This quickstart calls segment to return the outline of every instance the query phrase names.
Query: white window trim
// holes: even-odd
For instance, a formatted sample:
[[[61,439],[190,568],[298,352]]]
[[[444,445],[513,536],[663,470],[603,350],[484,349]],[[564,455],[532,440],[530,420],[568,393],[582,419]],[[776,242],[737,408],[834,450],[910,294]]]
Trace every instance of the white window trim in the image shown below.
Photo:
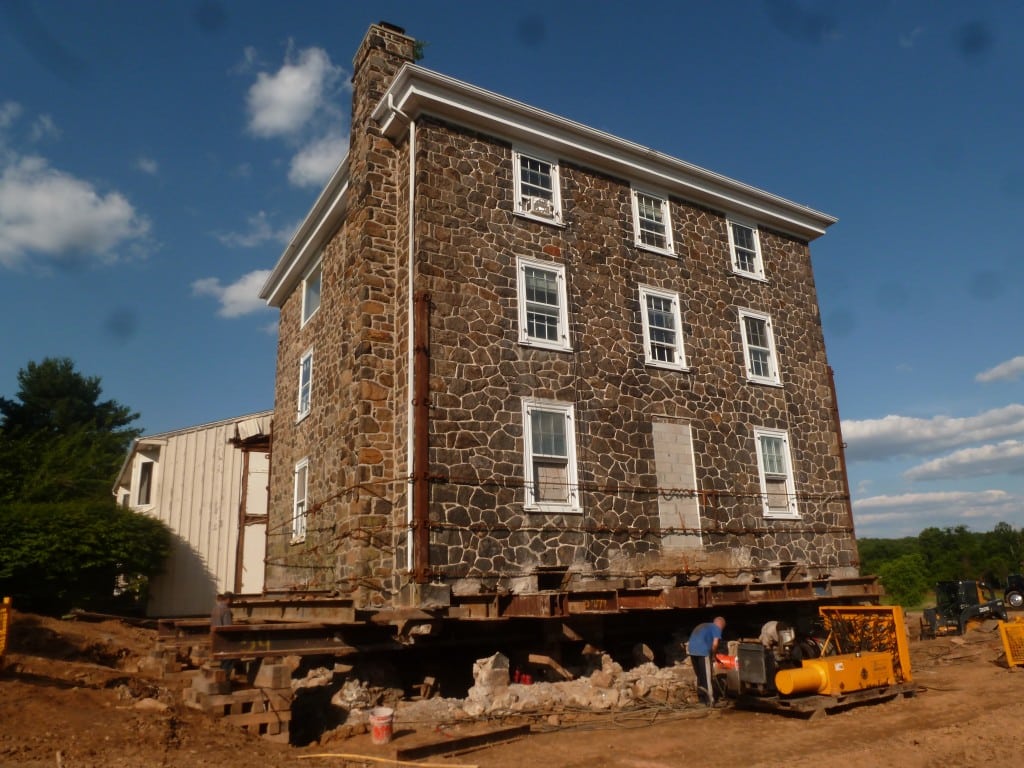
[[[514,211],[516,215],[549,224],[554,224],[562,226],[562,211],[560,189],[560,170],[557,158],[526,148],[516,147],[512,150],[513,166],[514,196]],[[552,190],[551,215],[549,216],[527,210],[522,203],[523,195],[522,188],[521,161],[522,157],[549,164],[551,171]]]
[[[295,464],[293,472],[293,502],[291,522],[291,543],[302,543],[305,539],[307,526],[308,514],[309,458],[304,458]],[[300,498],[299,491],[299,473],[304,469],[304,477],[305,481],[301,498],[303,506],[300,516],[299,509]]]
[[[754,436],[761,494],[762,516],[767,519],[800,519],[795,487],[794,469],[788,433],[782,430],[754,427]],[[768,491],[766,481],[764,459],[762,453],[761,436],[779,438],[783,441],[784,449],[783,455],[787,464],[786,484],[789,512],[784,514],[770,511],[768,500]]]
[[[132,508],[145,509],[149,509],[155,506],[156,491],[158,478],[159,462],[153,459],[145,458],[137,462],[137,466],[134,472],[135,476],[134,497],[136,501]],[[147,464],[153,465],[150,472],[149,495],[148,501],[143,503],[139,497],[142,490],[142,467]]]
[[[323,281],[322,276],[323,272],[322,267],[322,256],[315,263],[307,272],[303,278],[301,287],[302,295],[301,317],[300,328],[305,326],[309,321],[319,310],[322,305],[322,299]],[[320,282],[319,301],[316,308],[307,315],[306,307],[307,295],[307,283],[311,275],[318,270],[320,273]]]
[[[771,317],[767,314],[747,309],[740,308],[738,312],[741,335],[743,343],[743,363],[748,382],[777,386],[781,386],[780,366],[779,359],[774,339],[774,331]],[[765,321],[768,338],[770,361],[770,376],[754,375],[750,363],[750,346],[748,342],[746,324],[743,320],[748,317]]]
[[[766,282],[762,252],[760,244],[760,234],[758,225],[750,221],[734,217],[727,217],[727,229],[730,257],[730,268],[735,275]],[[733,230],[733,223],[753,230],[755,257],[755,268],[753,272],[739,269]]]
[[[688,370],[685,354],[681,315],[681,305],[678,293],[641,285],[639,289],[640,293],[640,305],[643,335],[645,364],[649,366],[682,371]],[[673,303],[673,316],[675,329],[675,352],[676,362],[672,363],[658,360],[651,355],[651,339],[647,300],[649,296],[667,299]]]
[[[525,346],[561,351],[573,351],[569,333],[569,323],[565,268],[564,264],[541,261],[524,257],[517,257],[516,267],[517,279],[518,342]],[[558,290],[558,334],[560,341],[551,341],[528,336],[526,288],[525,273],[527,267],[530,267],[556,273]]]
[[[668,194],[647,188],[632,186],[631,193],[634,239],[634,244],[641,249],[675,257],[669,199]],[[639,211],[638,194],[657,199],[661,201],[665,227],[665,236],[666,246],[662,248],[644,243],[641,238]]]
[[[307,417],[311,411],[312,400],[313,374],[313,348],[309,348],[300,358],[299,367],[297,403],[297,413],[296,422],[301,421]],[[303,372],[306,360],[309,360],[309,370],[308,397],[305,406],[303,410]]]
[[[577,469],[575,434],[574,406],[570,403],[541,399],[522,399],[524,473],[525,493],[524,510],[532,512],[557,513],[570,513],[577,514],[582,512]],[[531,413],[536,410],[562,413],[566,421],[567,478],[569,483],[569,503],[560,503],[538,501],[535,496],[535,480],[533,471],[532,434],[532,424]]]

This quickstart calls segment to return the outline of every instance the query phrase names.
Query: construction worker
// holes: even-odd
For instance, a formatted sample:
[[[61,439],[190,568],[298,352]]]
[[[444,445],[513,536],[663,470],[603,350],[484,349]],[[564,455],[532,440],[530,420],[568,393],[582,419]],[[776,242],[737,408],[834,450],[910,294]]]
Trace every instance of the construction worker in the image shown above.
[[[726,624],[724,617],[718,616],[713,621],[700,624],[692,631],[687,646],[688,653],[697,678],[698,697],[710,707],[715,703],[712,679],[712,667],[714,658]]]

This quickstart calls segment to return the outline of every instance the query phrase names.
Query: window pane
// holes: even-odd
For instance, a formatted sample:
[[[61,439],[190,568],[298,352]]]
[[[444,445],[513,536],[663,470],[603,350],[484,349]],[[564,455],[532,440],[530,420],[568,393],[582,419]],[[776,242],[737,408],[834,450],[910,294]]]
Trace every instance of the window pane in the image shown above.
[[[532,410],[531,418],[532,453],[536,456],[542,456],[567,458],[566,429],[566,416],[560,412]]]
[[[677,339],[674,308],[674,303],[670,298],[648,295],[646,301],[647,307],[648,330],[650,342],[650,356],[652,360],[671,363],[676,362],[676,349]]]
[[[520,156],[520,168],[521,192],[524,197],[535,197],[553,201],[552,171],[551,164],[524,156]]]
[[[322,265],[318,265],[315,269],[306,279],[304,285],[303,314],[303,321],[307,320],[318,308],[320,304],[321,285],[322,275]]]
[[[753,376],[765,378],[773,378],[775,374],[772,369],[770,338],[767,323],[764,319],[744,316],[743,321],[748,354],[749,373]]]
[[[664,215],[663,200],[647,195],[636,193],[636,201],[638,213],[639,233],[640,240],[643,244],[664,249],[667,245],[666,231]]]
[[[783,439],[778,437],[761,435],[760,439],[765,475],[788,475],[787,471],[784,452],[785,446]]]
[[[750,317],[745,317],[744,321],[746,329],[747,342],[751,346],[766,348],[768,346],[767,329],[766,323],[763,319]]]
[[[530,338],[552,341],[559,341],[559,306],[557,273],[530,267],[525,269],[525,279],[527,334]]]
[[[300,367],[299,413],[306,413],[310,410],[311,394],[311,381],[312,355],[308,355],[301,360]]]

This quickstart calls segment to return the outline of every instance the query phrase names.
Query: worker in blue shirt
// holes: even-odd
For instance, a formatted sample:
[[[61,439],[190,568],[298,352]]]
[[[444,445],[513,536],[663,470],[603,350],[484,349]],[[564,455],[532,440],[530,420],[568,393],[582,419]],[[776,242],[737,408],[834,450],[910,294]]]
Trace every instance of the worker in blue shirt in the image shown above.
[[[691,633],[687,646],[689,655],[697,678],[698,692],[698,697],[710,706],[714,706],[714,693],[712,683],[712,664],[726,623],[724,618],[719,616],[712,621],[699,624]]]

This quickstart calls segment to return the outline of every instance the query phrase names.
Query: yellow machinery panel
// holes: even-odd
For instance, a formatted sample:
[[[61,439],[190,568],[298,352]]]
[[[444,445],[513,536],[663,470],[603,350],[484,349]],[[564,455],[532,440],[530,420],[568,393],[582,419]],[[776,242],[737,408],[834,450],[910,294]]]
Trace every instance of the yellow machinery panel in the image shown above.
[[[817,694],[839,696],[871,688],[879,688],[896,684],[891,655],[886,651],[847,654],[803,660],[801,668],[780,670],[775,676],[775,686],[781,695]]]
[[[911,683],[912,676],[908,637],[902,608],[898,606],[821,606],[819,611],[829,635],[829,644],[840,654],[848,655],[869,652],[884,652],[890,656],[892,672],[896,683]]]
[[[11,597],[4,597],[2,603],[0,603],[0,656],[2,656],[6,650],[10,624],[10,619],[12,610]]]
[[[1013,622],[999,621],[999,627],[1000,635],[1002,640],[1008,666],[1024,665],[1024,621],[1018,619]]]

